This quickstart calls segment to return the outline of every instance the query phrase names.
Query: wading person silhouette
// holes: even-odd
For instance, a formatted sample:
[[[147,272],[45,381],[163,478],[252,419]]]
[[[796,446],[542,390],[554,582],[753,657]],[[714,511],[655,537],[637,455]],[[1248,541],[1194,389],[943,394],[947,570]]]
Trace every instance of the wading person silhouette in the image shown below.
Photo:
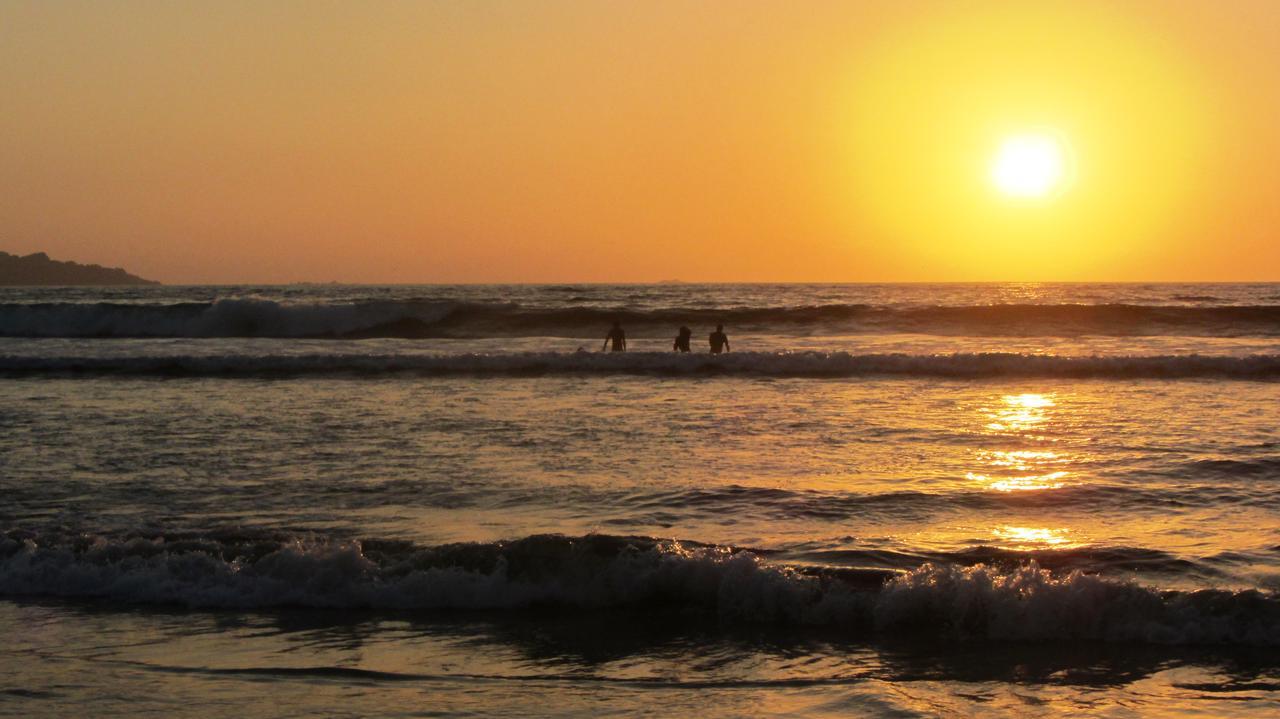
[[[602,350],[609,348],[611,343],[611,351],[617,352],[626,350],[626,339],[625,334],[619,322],[615,321],[606,337]]]
[[[692,332],[687,326],[682,326],[679,330],[678,334],[675,338],[673,346],[673,350],[686,353],[691,351],[690,344]]]
[[[710,345],[710,350],[712,354],[718,354],[722,352],[729,352],[730,348],[729,341],[726,335],[723,331],[723,325],[717,325],[715,332],[711,333],[709,337]]]

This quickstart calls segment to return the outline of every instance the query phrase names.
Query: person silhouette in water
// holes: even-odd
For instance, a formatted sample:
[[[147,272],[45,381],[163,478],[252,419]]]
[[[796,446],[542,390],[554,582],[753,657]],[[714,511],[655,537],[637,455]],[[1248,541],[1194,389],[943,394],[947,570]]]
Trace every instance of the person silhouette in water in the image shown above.
[[[604,345],[602,347],[602,351],[607,348],[612,344],[611,351],[617,352],[626,350],[626,341],[625,334],[619,322],[615,321],[605,339]]]
[[[715,332],[711,333],[709,337],[710,343],[710,350],[712,354],[718,354],[722,352],[729,352],[730,348],[729,341],[726,335],[723,331],[723,325],[717,325]]]
[[[678,334],[675,338],[673,346],[673,350],[686,353],[691,351],[690,344],[692,332],[687,326],[682,326],[679,330]]]

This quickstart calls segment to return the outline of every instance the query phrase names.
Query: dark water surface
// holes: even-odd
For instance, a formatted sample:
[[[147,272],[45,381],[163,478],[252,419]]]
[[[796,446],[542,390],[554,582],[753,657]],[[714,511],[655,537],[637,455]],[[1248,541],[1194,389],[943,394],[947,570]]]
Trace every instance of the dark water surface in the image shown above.
[[[0,593],[0,715],[534,714],[733,715],[1272,715],[1280,699],[1280,285],[671,285],[590,286],[9,289],[0,291]],[[697,350],[715,321],[725,322],[736,352],[720,358],[667,352],[678,325],[692,326]],[[596,353],[611,319],[623,319],[633,352]]]

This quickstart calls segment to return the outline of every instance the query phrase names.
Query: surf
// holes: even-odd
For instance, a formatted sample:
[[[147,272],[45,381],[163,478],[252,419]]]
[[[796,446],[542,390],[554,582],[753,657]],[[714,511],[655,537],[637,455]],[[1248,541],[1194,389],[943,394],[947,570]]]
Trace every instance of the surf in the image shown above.
[[[748,550],[643,537],[536,535],[512,541],[432,546],[298,536],[254,537],[76,537],[68,541],[11,535],[0,542],[0,595],[45,596],[142,604],[170,604],[202,609],[300,607],[364,610],[509,611],[541,607],[597,609],[652,606],[698,612],[723,623],[816,626],[858,635],[910,635],[950,641],[991,640],[1039,641],[1057,639],[1168,644],[1280,646],[1280,597],[1255,590],[1163,590],[1075,571],[1054,573],[1033,560],[1014,565],[926,563],[901,573],[830,571],[773,563]]]
[[[79,355],[0,355],[0,376],[113,375],[223,377],[383,376],[394,375],[501,377],[549,375],[645,375],[692,378],[712,376],[804,378],[917,377],[968,379],[1005,378],[1135,379],[1208,379],[1268,381],[1280,378],[1280,355],[1262,354],[1241,357],[1212,355],[1070,356],[1001,353],[908,354],[904,353],[867,354],[810,351],[740,352],[716,356],[659,352],[598,353],[582,351],[428,354],[392,353],[188,354],[87,356]]]
[[[404,338],[593,337],[618,320],[636,337],[664,337],[678,326],[724,324],[732,330],[799,335],[911,333],[978,336],[1136,336],[1170,334],[1223,337],[1280,336],[1280,305],[1145,305],[1121,303],[1083,304],[887,305],[849,303],[712,306],[583,305],[576,303],[525,304],[436,298],[310,302],[297,302],[255,297],[226,297],[207,302],[0,302],[0,337],[132,338]]]

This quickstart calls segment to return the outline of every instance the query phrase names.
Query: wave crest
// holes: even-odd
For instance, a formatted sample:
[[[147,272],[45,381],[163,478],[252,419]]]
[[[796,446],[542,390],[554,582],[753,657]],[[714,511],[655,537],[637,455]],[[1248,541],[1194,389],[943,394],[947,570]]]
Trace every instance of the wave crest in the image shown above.
[[[81,537],[60,541],[13,533],[0,543],[0,594],[42,595],[215,608],[316,607],[357,609],[508,610],[539,606],[574,608],[661,606],[709,614],[724,622],[814,625],[872,634],[911,634],[950,639],[1074,639],[1178,644],[1191,643],[1280,646],[1280,598],[1255,591],[1164,591],[1076,572],[1057,576],[1032,562],[1008,569],[927,564],[883,582],[883,574],[864,575],[774,565],[745,550],[639,537],[538,535],[514,541],[420,547],[398,542],[329,541],[282,536],[271,539],[204,536],[186,539]]]
[[[298,376],[331,374],[377,376],[392,373],[489,376],[609,374],[680,376],[860,377],[867,376],[903,376],[954,378],[1040,377],[1051,378],[1201,378],[1264,380],[1280,378],[1280,355],[1224,356],[1184,355],[1078,357],[1008,353],[960,353],[944,355],[884,354],[853,354],[846,352],[739,352],[717,356],[651,352],[597,353],[581,351],[572,353],[542,352],[487,354],[390,354],[188,355],[83,357],[77,356],[0,356],[0,373],[14,375],[79,373],[193,376]]]
[[[622,306],[525,306],[507,303],[430,300],[288,303],[256,298],[225,298],[214,301],[165,304],[109,303],[0,303],[0,336],[17,337],[139,338],[146,337],[389,338],[596,337],[614,320],[623,322],[635,337],[667,337],[680,325],[703,326],[725,323],[740,331],[801,334],[916,333],[977,336],[1178,335],[1223,336],[1280,336],[1280,305],[1167,306],[1123,304],[1010,304],[900,307],[840,303],[798,306],[748,306],[713,308],[664,307],[644,309]]]

